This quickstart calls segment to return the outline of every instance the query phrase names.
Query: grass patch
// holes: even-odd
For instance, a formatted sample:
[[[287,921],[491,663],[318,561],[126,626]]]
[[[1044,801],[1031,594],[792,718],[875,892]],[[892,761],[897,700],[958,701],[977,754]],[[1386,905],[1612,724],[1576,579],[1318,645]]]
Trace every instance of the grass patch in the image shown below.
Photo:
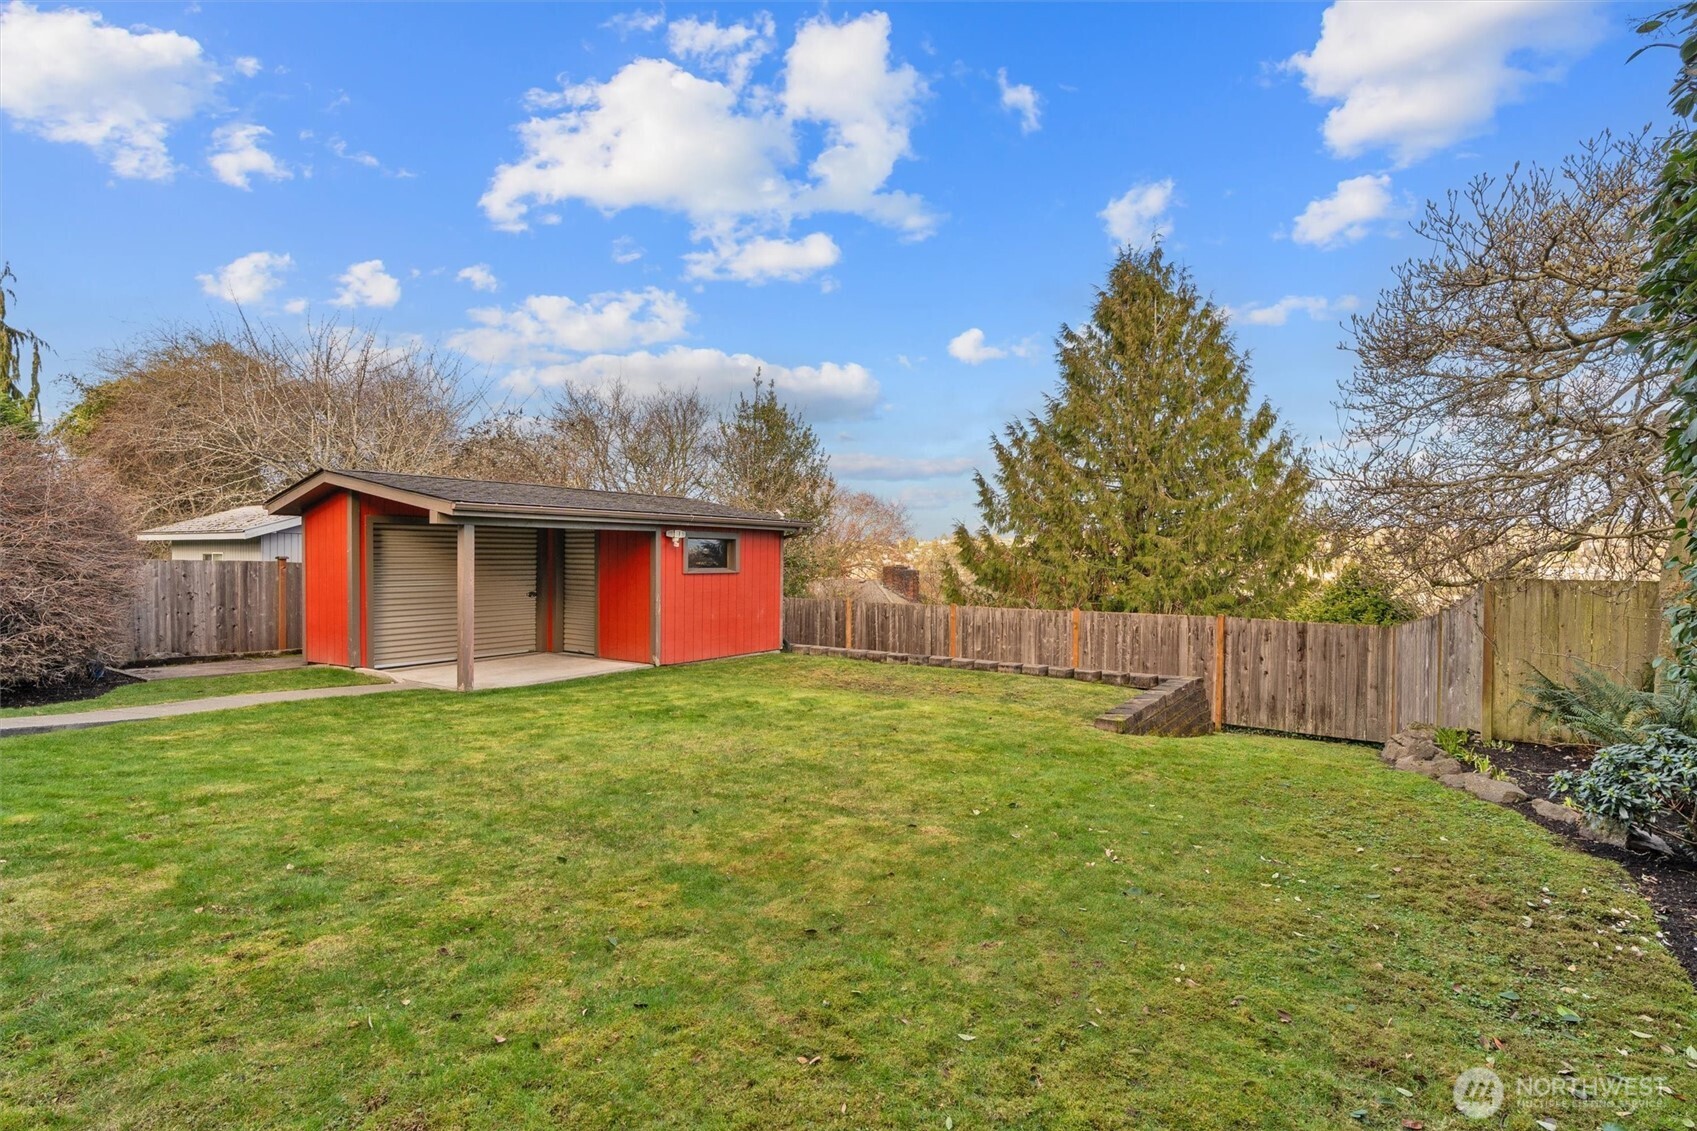
[[[461,696],[428,692],[320,701],[5,741],[0,1125],[167,1127],[985,1127],[1467,1126],[1450,1101],[1455,1074],[1492,1056],[1503,1076],[1660,1076],[1687,1098],[1694,1078],[1677,1052],[1697,1040],[1697,997],[1618,867],[1565,849],[1526,819],[1381,765],[1366,748],[1237,734],[1185,741],[1116,737],[1089,725],[1122,688],[782,655]],[[1680,1126],[1689,1099],[1637,1098],[1631,1127]],[[1511,1096],[1509,1127],[1562,1107]]]
[[[0,708],[0,717],[47,715],[140,706],[228,695],[335,687],[387,682],[380,678],[341,668],[315,666],[274,671],[216,676],[172,678],[121,685],[97,697],[52,704],[13,708]]]

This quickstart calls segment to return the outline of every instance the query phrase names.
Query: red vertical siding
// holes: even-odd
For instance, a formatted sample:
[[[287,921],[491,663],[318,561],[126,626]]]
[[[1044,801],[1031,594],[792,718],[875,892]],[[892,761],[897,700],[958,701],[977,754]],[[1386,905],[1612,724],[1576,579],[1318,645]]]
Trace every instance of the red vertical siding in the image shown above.
[[[367,519],[374,516],[405,516],[422,517],[428,514],[423,508],[361,493],[356,496],[359,512],[359,536],[361,544],[358,562],[359,604],[360,630],[359,634],[361,655],[356,666],[368,666],[371,653],[369,638],[371,581],[370,575],[371,536]]]
[[[598,655],[606,658],[646,663],[651,661],[651,554],[653,535],[647,532],[601,531],[598,540]]]
[[[661,663],[668,664],[774,650],[781,648],[782,570],[782,535],[760,531],[721,531],[740,537],[738,572],[725,574],[684,572],[684,546],[661,540]]]
[[[303,512],[304,621],[303,656],[309,662],[343,665],[348,664],[348,537],[350,496],[344,492],[326,499]]]

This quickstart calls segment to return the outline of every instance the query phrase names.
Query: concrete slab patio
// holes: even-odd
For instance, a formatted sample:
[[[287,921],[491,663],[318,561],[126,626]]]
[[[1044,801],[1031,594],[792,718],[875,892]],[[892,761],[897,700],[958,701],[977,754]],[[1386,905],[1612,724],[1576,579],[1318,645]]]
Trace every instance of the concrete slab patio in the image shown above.
[[[480,690],[537,685],[647,668],[651,665],[558,653],[532,653],[520,655],[477,660],[475,668],[475,689]],[[408,683],[446,690],[456,690],[457,664],[450,662],[389,670],[381,673]]]

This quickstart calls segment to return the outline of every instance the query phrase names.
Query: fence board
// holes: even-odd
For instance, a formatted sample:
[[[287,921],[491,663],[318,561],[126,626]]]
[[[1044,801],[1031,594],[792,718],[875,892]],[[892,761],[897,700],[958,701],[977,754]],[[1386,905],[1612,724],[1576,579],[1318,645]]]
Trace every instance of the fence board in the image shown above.
[[[120,658],[127,663],[147,659],[214,656],[278,650],[279,617],[283,618],[285,648],[300,649],[302,640],[304,585],[300,563],[195,561],[149,561],[138,572],[127,649]],[[278,572],[281,567],[287,598],[284,608],[277,607]]]
[[[1563,678],[1582,660],[1626,679],[1641,678],[1660,645],[1663,631],[1655,583],[1536,581],[1494,584],[1431,616],[1392,628],[1229,618],[1087,612],[1079,614],[1079,667],[1109,671],[1204,677],[1218,691],[1223,724],[1327,737],[1379,741],[1414,722],[1490,731],[1498,738],[1531,741],[1556,739],[1534,727],[1524,711],[1522,690],[1533,667]],[[1071,665],[1071,614],[1068,610],[962,607],[955,610],[959,656],[1002,662]],[[950,609],[944,606],[858,605],[853,608],[855,646],[895,652],[949,654]],[[790,642],[844,646],[843,602],[786,600],[784,633]]]

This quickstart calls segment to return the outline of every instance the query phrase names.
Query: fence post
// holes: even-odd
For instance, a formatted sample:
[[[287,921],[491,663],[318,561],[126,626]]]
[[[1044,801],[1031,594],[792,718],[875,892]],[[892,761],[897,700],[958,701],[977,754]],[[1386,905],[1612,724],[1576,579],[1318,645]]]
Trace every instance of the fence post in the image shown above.
[[[1080,631],[1081,612],[1079,608],[1075,607],[1071,610],[1071,666],[1076,670],[1080,665],[1081,654]]]
[[[949,610],[948,643],[948,654],[951,659],[959,656],[958,645],[958,605],[951,604]]]
[[[1495,658],[1494,636],[1496,615],[1495,602],[1496,583],[1488,582],[1482,586],[1481,599],[1481,664],[1480,683],[1481,693],[1480,716],[1480,728],[1483,739],[1488,740],[1494,739],[1494,680]]]
[[[287,632],[288,628],[287,573],[287,558],[278,556],[275,560],[277,574],[276,591],[276,616],[277,620],[276,639],[276,647],[278,651],[288,651]]]
[[[844,598],[845,649],[852,649],[854,645],[853,617],[852,612],[852,598]]]
[[[1218,613],[1216,620],[1215,637],[1215,647],[1213,720],[1216,726],[1223,725],[1224,717],[1225,668],[1226,648],[1227,616]]]

